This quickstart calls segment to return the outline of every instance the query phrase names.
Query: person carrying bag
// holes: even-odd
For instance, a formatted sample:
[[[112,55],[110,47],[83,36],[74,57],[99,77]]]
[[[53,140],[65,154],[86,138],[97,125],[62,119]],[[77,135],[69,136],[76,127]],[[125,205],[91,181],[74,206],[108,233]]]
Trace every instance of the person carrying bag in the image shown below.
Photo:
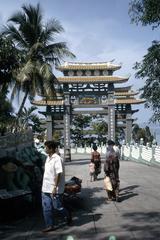
[[[111,140],[109,140],[108,143],[108,147],[106,155],[106,160],[104,164],[104,170],[105,176],[106,176],[104,180],[105,186],[106,191],[108,195],[108,201],[115,201],[113,200],[119,201],[119,164],[119,160],[118,156],[113,147],[114,146],[114,142]]]
[[[113,190],[111,181],[109,177],[107,175],[104,179],[104,189],[107,191],[112,191]]]

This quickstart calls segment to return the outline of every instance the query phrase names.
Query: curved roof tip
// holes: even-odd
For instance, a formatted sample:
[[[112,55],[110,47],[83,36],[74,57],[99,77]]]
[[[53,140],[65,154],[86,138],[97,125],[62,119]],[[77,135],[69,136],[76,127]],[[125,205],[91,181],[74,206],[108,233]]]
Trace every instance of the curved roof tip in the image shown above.
[[[111,60],[111,61],[108,62],[114,62],[116,60],[114,59]]]
[[[129,73],[125,75],[127,76],[125,77],[130,78],[131,77],[131,73]]]

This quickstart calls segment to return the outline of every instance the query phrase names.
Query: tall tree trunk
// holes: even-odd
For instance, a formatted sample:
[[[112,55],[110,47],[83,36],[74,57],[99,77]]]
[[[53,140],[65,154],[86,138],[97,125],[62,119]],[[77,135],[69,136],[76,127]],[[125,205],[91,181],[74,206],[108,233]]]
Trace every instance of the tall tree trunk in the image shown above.
[[[21,104],[17,115],[18,115],[19,118],[20,116],[26,101],[28,95],[28,91],[26,91],[24,96],[23,99],[22,103]]]

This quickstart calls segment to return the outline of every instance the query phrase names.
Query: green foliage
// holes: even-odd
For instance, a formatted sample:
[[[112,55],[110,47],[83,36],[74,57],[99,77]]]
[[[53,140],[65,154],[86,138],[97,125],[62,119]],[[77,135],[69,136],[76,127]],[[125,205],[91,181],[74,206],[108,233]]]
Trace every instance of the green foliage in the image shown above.
[[[145,86],[140,89],[142,93],[141,97],[146,99],[147,100],[145,106],[152,109],[153,111],[153,115],[150,121],[157,122],[155,121],[160,121],[160,93],[159,95],[160,89],[160,42],[158,41],[153,41],[151,46],[141,62],[135,64],[134,69],[137,70],[136,77],[142,79],[144,79],[145,83],[144,85]],[[130,6],[129,13],[131,17],[132,22],[134,22],[138,24],[139,22],[143,25],[152,25],[153,29],[158,27],[160,24],[160,1],[158,0],[137,0],[133,1],[133,0],[130,2]]]
[[[1,92],[0,93],[0,134],[3,135],[6,133],[8,128],[10,128],[15,120],[15,117],[11,114],[13,113],[13,109],[10,102],[7,99],[5,95],[5,93]]]
[[[20,116],[18,117],[19,125],[21,128],[22,129],[28,129],[26,128],[31,127],[34,134],[35,133],[40,133],[44,131],[44,129],[42,127],[42,121],[41,123],[40,119],[37,114],[34,113],[35,110],[37,110],[37,107],[33,107],[33,106],[29,108],[28,109],[24,107],[23,111],[22,111]]]
[[[16,72],[16,83],[13,92],[12,97],[17,96],[22,92],[25,92],[18,114],[20,114],[26,101],[27,97],[31,96],[32,98],[36,95],[42,95],[46,97],[55,96],[56,94],[55,84],[59,84],[58,83],[52,71],[51,64],[57,64],[65,57],[75,57],[69,50],[65,42],[56,42],[56,36],[64,31],[59,21],[52,19],[45,24],[44,23],[43,18],[42,11],[38,3],[37,6],[27,5],[22,5],[22,10],[17,12],[11,16],[4,30],[3,34],[13,41],[16,47],[20,52],[23,58],[19,67]]]
[[[8,38],[2,35],[0,35],[0,83],[1,89],[3,85],[7,85],[10,81],[11,82],[12,77],[12,73],[13,69],[14,69],[18,68],[20,60],[20,56],[19,52],[15,47],[11,39]]]
[[[101,120],[100,122],[98,117],[96,122],[92,124],[93,132],[94,135],[95,133],[98,137],[98,141],[99,145],[101,143],[106,144],[107,135],[108,131],[108,126],[107,122],[106,122],[100,118]]]
[[[74,143],[79,145],[83,145],[84,143],[84,138],[83,140],[84,133],[84,129],[89,126],[91,121],[91,117],[90,116],[82,115],[77,115],[79,116],[75,116],[72,122],[72,126],[73,126],[71,129],[71,136],[72,134],[71,138],[72,138]]]
[[[129,14],[131,18],[131,19],[132,24],[134,21],[137,25],[140,21],[141,23],[141,24],[145,26],[148,25],[152,25],[154,29],[160,25],[160,1],[158,0],[131,0],[129,10]]]
[[[147,125],[145,128],[140,128],[138,124],[135,124],[132,132],[132,136],[134,140],[134,141],[139,143],[141,138],[143,138],[144,142],[145,146],[146,144],[147,143],[152,143],[152,142],[154,138],[150,131],[150,129]]]
[[[75,117],[74,118],[72,123],[71,136],[71,137],[74,143],[82,146],[85,144],[91,146],[95,140],[98,140],[99,145],[101,142],[106,143],[106,138],[108,130],[108,124],[98,116],[91,116],[83,115],[79,115]],[[87,135],[89,135],[88,138],[83,138]],[[97,138],[96,138],[92,135],[97,135]],[[90,127],[87,129],[85,128]],[[94,119],[94,123],[93,121]]]
[[[95,134],[100,135],[98,136],[106,135],[108,131],[108,124],[103,120],[100,122],[92,124],[93,129]]]
[[[53,140],[57,142],[60,142],[61,136],[61,132],[59,130],[55,130],[53,134]]]
[[[147,101],[145,105],[146,107],[150,107],[154,110],[154,114],[151,120],[154,121],[159,121],[160,111],[160,103],[159,105],[160,96],[159,91],[160,93],[160,42],[155,41],[151,44],[153,45],[148,49],[148,53],[144,56],[142,62],[140,63],[136,63],[135,67],[134,67],[137,71],[136,76],[137,78],[141,78],[145,80],[145,85],[140,89],[142,92],[141,97],[147,99]]]
[[[125,131],[123,127],[118,127],[116,128],[115,137],[115,142],[119,143],[119,142],[125,138]]]

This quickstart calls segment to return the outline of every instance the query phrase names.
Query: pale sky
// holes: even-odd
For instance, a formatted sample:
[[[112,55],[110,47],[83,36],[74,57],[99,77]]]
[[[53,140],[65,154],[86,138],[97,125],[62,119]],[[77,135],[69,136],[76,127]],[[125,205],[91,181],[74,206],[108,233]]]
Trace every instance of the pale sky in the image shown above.
[[[143,80],[135,79],[133,66],[136,61],[140,61],[147,52],[147,48],[151,46],[151,41],[159,39],[158,30],[152,31],[151,27],[146,27],[138,26],[130,23],[130,19],[128,14],[129,4],[130,0],[44,0],[30,0],[26,1],[18,0],[0,0],[0,28],[15,11],[20,10],[23,3],[30,3],[33,5],[40,2],[44,14],[45,20],[55,18],[60,21],[66,32],[62,36],[56,40],[60,41],[62,40],[67,42],[70,49],[77,57],[75,61],[91,62],[102,61],[108,61],[115,59],[114,64],[122,63],[122,68],[114,73],[114,75],[123,76],[131,75],[128,82],[122,86],[133,85],[133,90],[137,90],[144,85]],[[143,105],[135,105],[134,109],[138,108],[141,110],[133,116],[138,118],[138,122],[147,122],[152,113],[148,109],[144,109]]]

